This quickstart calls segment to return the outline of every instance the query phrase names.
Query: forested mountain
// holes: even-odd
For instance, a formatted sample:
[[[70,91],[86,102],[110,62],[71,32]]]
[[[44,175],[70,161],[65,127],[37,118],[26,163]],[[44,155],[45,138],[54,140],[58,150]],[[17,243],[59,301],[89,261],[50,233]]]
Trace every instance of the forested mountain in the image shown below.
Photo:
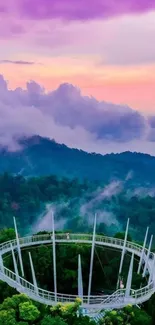
[[[127,152],[120,154],[110,154],[102,156],[102,155],[93,153],[89,154],[81,150],[71,149],[64,145],[60,145],[53,140],[46,139],[39,136],[34,136],[30,138],[22,138],[19,142],[22,147],[22,149],[15,152],[9,152],[3,148],[0,149],[0,172],[6,172],[19,173],[25,176],[37,176],[54,174],[60,176],[73,177],[77,177],[80,179],[87,178],[93,180],[100,180],[106,182],[117,178],[122,179],[126,178],[129,172],[133,173],[132,182],[142,185],[147,184],[145,183],[155,184],[155,158],[144,154]]]
[[[50,231],[52,226],[51,219],[51,211],[54,211],[56,230],[68,232],[92,232],[93,221],[95,212],[97,212],[97,233],[112,235],[123,239],[127,218],[130,218],[130,229],[128,239],[142,242],[147,225],[150,225],[149,236],[155,232],[155,175],[154,170],[155,158],[148,155],[127,152],[122,154],[101,155],[91,154],[75,149],[70,149],[53,141],[39,137],[19,140],[23,149],[13,152],[8,152],[5,148],[0,148],[0,243],[4,242],[15,237],[13,226],[13,216],[16,216],[19,235],[31,234],[42,231]],[[40,305],[21,295],[11,296],[17,292],[0,281],[0,323],[6,325],[21,324],[28,325],[33,323],[37,325],[59,325],[95,325],[94,321],[84,317],[78,317],[72,310],[77,311],[74,304],[67,309],[65,315],[58,305],[55,309]],[[87,292],[88,274],[88,269],[90,257],[90,247],[85,248],[79,245],[68,247],[58,247],[57,251],[58,257],[58,283],[59,291],[67,292],[72,281],[72,293],[76,294],[77,290],[76,276],[77,272],[77,257],[79,253],[83,255],[84,259],[83,271],[84,291]],[[94,292],[101,289],[103,280],[104,290],[115,290],[118,271],[119,257],[118,252],[97,250],[94,261],[94,280],[92,288]],[[108,324],[114,320],[116,325],[122,324],[143,325],[154,325],[154,296],[145,305],[143,310],[129,306],[119,311],[107,312],[98,325]],[[32,253],[39,285],[45,289],[53,289],[52,275],[50,265],[51,247],[42,246]],[[136,274],[137,266],[135,262],[134,271],[133,288],[139,288],[142,279]],[[31,281],[27,254],[23,250],[23,255],[27,278]],[[126,256],[123,278],[126,280],[129,264],[129,256]],[[4,262],[9,269],[13,267],[12,261],[8,259]],[[104,260],[104,275],[101,269],[99,260]],[[6,297],[12,297],[5,300]]]

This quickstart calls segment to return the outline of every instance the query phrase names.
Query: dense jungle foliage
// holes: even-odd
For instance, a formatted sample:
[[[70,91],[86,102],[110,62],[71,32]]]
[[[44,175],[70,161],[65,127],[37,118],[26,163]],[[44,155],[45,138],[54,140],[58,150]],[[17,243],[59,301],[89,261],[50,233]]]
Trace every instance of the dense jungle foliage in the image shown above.
[[[54,210],[56,227],[58,229],[68,230],[75,232],[92,232],[92,226],[95,212],[97,212],[97,231],[105,234],[112,235],[119,231],[124,231],[127,220],[130,217],[130,230],[132,237],[139,241],[143,241],[146,228],[149,224],[152,233],[155,233],[155,203],[154,194],[148,190],[139,192],[137,189],[128,189],[124,187],[124,183],[119,181],[114,181],[108,184],[100,182],[93,182],[86,180],[81,181],[76,178],[74,179],[61,178],[54,175],[43,177],[35,177],[25,178],[19,174],[15,176],[5,173],[0,176],[0,228],[13,227],[13,216],[16,216],[19,231],[22,235],[42,230],[48,230],[51,224],[50,216],[46,223],[47,212],[49,206]]]
[[[144,310],[140,310],[136,307],[128,306],[120,311],[114,311],[116,310],[105,312],[103,317],[100,321],[96,322],[88,317],[80,315],[80,300],[76,298],[75,303],[66,304],[66,306],[59,304],[54,307],[50,307],[31,301],[28,297],[23,294],[16,294],[11,297],[6,298],[0,306],[0,324],[7,325],[68,325],[96,325],[94,324],[103,325],[153,325],[152,321],[151,316],[147,314]]]

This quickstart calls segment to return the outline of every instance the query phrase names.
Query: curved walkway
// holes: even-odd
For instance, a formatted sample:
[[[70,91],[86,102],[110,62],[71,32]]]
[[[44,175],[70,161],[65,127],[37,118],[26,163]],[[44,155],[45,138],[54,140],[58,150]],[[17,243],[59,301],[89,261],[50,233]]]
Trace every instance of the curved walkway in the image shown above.
[[[148,262],[147,267],[149,274],[152,274],[152,279],[148,285],[140,289],[132,291],[131,289],[129,298],[125,298],[125,289],[120,289],[115,292],[111,295],[95,296],[91,296],[89,304],[88,303],[88,296],[83,296],[83,307],[90,311],[90,313],[98,312],[104,309],[121,308],[128,304],[132,304],[135,305],[140,304],[149,299],[155,291],[155,272],[152,272],[155,254],[151,253],[150,254]],[[39,302],[49,305],[53,305],[59,302],[63,303],[70,302],[74,302],[77,296],[65,294],[57,293],[57,301],[55,301],[55,296],[54,292],[50,292],[39,288],[36,290],[33,284],[20,277],[17,278],[17,274],[16,274],[5,267],[0,267],[0,279],[5,282],[9,285],[17,290],[18,292],[27,294],[30,298]],[[55,234],[55,239],[56,243],[73,243],[92,244],[92,235],[82,234],[70,234],[68,240],[65,234]],[[52,239],[50,233],[45,235],[38,235],[21,238],[19,239],[21,248],[44,244],[52,244]],[[103,236],[96,235],[95,240],[95,245],[108,247],[112,247],[121,250],[123,249],[124,240]],[[17,244],[16,240],[15,240],[0,244],[0,254],[2,259],[5,253],[11,252],[11,243],[14,250],[17,248]],[[126,251],[134,254],[139,257],[141,256],[142,248],[139,244],[128,242],[126,244]],[[144,262],[147,260],[147,250],[146,248],[143,256]]]

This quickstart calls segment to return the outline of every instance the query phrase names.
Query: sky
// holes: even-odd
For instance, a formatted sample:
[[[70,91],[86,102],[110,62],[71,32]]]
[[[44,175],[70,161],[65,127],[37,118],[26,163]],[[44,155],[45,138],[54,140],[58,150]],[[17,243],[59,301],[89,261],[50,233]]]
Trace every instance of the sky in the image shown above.
[[[155,36],[155,0],[32,0],[0,0],[0,144],[7,147],[11,150],[17,150],[17,136],[24,134],[30,135],[35,134],[52,138],[59,142],[91,152],[107,153],[112,152],[120,152],[128,150],[148,153],[155,155]]]

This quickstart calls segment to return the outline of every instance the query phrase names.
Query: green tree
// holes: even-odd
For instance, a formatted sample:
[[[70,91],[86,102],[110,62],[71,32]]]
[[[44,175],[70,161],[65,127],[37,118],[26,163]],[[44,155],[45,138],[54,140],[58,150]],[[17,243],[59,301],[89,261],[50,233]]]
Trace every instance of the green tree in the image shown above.
[[[151,325],[153,324],[150,316],[143,310],[141,309],[136,308],[132,309],[134,310],[134,316],[131,322],[131,325]]]
[[[41,322],[41,325],[67,325],[67,323],[60,317],[59,316],[53,317],[50,315],[46,315],[48,316],[45,316]]]
[[[54,306],[50,308],[52,316],[59,316],[63,318],[68,324],[69,325],[75,324],[74,323],[77,317],[77,313],[81,304],[81,299],[77,298],[75,301],[75,303],[66,303],[65,305],[61,304],[60,303],[55,306]]]
[[[11,310],[0,310],[0,324],[5,325],[14,325],[18,324],[16,322],[16,314],[14,309],[9,309]]]
[[[119,232],[115,234],[114,237],[116,238],[123,239],[123,241],[125,237],[125,233],[123,232]],[[130,241],[132,241],[132,238],[130,234],[127,235],[127,240]]]
[[[0,233],[0,243],[1,243],[11,240],[15,239],[15,230],[11,228],[5,228],[1,230]]]
[[[16,294],[18,295],[14,295],[11,297],[6,298],[2,304],[0,306],[0,310],[6,310],[15,309],[13,310],[18,311],[18,308],[20,304],[26,302],[31,303],[31,301],[29,297],[24,294]]]
[[[96,322],[90,319],[91,318],[87,316],[83,317],[80,316],[80,317],[76,319],[75,318],[74,325],[96,325]]]
[[[0,281],[0,302],[1,304],[4,300],[5,299],[8,297],[10,297],[15,294],[17,294],[17,291],[13,288],[11,287],[6,283],[2,281]]]
[[[133,306],[129,305],[124,308],[120,310],[115,310],[106,312],[104,317],[103,318],[99,323],[101,325],[152,325],[151,318],[145,311],[140,309],[136,307],[131,307]]]
[[[21,320],[30,321],[32,323],[39,318],[40,314],[40,312],[37,307],[32,304],[32,302],[24,302],[19,304],[19,316]]]

